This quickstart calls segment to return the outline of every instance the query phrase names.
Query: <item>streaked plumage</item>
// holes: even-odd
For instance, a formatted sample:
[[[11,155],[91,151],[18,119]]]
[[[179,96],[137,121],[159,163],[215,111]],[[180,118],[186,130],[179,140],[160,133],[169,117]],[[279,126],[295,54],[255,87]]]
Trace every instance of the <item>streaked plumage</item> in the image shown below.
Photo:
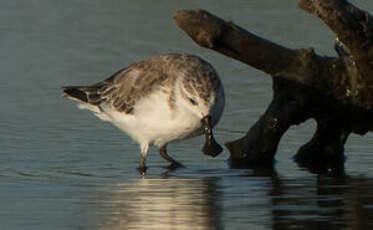
[[[149,145],[160,147],[161,155],[174,165],[181,165],[166,154],[166,147],[168,143],[202,134],[204,125],[212,127],[218,122],[223,112],[225,101],[223,86],[214,68],[207,62],[196,56],[184,54],[169,54],[154,57],[135,63],[130,66],[119,71],[107,79],[91,86],[73,86],[63,87],[64,96],[78,101],[80,108],[88,109],[92,111],[103,120],[111,122],[130,136],[141,145],[142,161],[140,165],[140,170],[145,171],[145,162]],[[211,142],[205,146],[205,153],[211,155],[217,155],[222,149],[215,143],[211,132],[210,136]],[[205,117],[207,121],[202,122]]]

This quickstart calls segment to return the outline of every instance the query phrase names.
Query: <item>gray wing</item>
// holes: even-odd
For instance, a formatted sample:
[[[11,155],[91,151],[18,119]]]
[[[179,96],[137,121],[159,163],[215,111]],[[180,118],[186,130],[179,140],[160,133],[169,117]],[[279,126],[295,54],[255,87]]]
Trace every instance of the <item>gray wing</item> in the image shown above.
[[[141,98],[146,96],[152,92],[167,81],[170,82],[174,82],[175,77],[170,77],[166,75],[172,75],[167,70],[167,65],[164,65],[162,57],[145,60],[134,64],[117,72],[107,79],[94,85],[86,86],[68,86],[62,87],[64,97],[68,97],[81,102],[97,106],[101,109],[105,106],[109,106],[121,112],[129,114],[133,113],[134,106]]]
[[[177,77],[182,78],[187,90],[190,84],[195,88],[207,88],[215,86],[213,79],[219,80],[214,70],[209,64],[198,57],[184,54],[170,54],[151,58],[139,62],[119,71],[107,79],[94,85],[88,86],[76,86],[62,87],[67,96],[89,104],[95,105],[102,109],[105,106],[110,106],[121,112],[129,114],[133,113],[134,107],[137,102],[162,86],[167,86],[174,85]],[[169,92],[171,99],[173,94],[173,87],[169,87]],[[208,98],[209,95],[200,95]],[[204,89],[200,90],[204,94]],[[201,80],[203,84],[199,83]]]
[[[164,83],[167,79],[167,75],[160,67],[148,62],[140,62],[118,72],[106,80],[95,85],[96,91],[88,97],[92,99],[92,102],[101,105],[105,104],[111,106],[117,110],[129,114],[133,113],[134,106],[139,100],[152,92]]]

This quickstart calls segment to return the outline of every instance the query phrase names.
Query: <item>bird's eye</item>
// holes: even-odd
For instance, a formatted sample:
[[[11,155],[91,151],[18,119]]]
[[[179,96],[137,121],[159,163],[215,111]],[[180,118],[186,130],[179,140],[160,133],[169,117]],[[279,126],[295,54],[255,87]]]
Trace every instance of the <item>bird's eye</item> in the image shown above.
[[[194,105],[198,105],[197,101],[193,100],[195,99],[189,98],[188,98],[191,104]]]

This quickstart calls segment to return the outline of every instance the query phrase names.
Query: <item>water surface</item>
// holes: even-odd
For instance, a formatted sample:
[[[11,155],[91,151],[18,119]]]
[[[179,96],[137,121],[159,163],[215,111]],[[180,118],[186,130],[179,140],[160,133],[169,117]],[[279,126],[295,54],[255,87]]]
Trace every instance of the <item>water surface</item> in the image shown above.
[[[335,55],[333,50],[334,36],[317,18],[308,15],[297,8],[295,0],[281,1],[274,0],[221,2],[206,0],[197,1],[161,0],[155,4],[148,1],[111,1],[87,0],[81,1],[3,0],[0,4],[0,40],[1,74],[0,92],[1,98],[0,131],[0,215],[1,229],[241,229],[371,229],[373,224],[373,135],[362,136],[352,135],[346,146],[345,174],[337,177],[313,174],[297,166],[292,159],[297,149],[311,137],[315,127],[313,120],[292,128],[281,140],[274,168],[231,169],[227,163],[227,151],[213,159],[201,154],[202,137],[169,146],[169,153],[187,166],[183,169],[170,171],[155,149],[151,149],[148,162],[149,170],[146,178],[141,178],[136,169],[140,156],[138,146],[113,126],[100,121],[87,111],[78,110],[72,101],[60,99],[60,86],[74,84],[89,84],[102,80],[132,62],[161,53],[186,52],[201,56],[213,64],[221,76],[226,90],[227,102],[225,113],[215,132],[217,141],[223,143],[241,137],[263,112],[271,99],[271,82],[268,76],[247,66],[195,45],[173,22],[172,14],[179,9],[204,8],[257,34],[291,48],[312,47],[321,55]],[[373,4],[369,0],[352,1],[373,13]]]

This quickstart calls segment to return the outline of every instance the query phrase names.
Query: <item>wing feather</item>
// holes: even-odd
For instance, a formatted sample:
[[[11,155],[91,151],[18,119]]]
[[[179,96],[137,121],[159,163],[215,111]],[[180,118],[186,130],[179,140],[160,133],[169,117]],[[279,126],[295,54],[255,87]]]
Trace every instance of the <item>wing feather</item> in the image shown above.
[[[196,93],[194,89],[200,89],[199,92],[203,98],[209,98],[208,92],[211,87],[217,87],[219,80],[213,68],[206,62],[195,56],[179,54],[169,54],[150,58],[136,63],[115,73],[106,80],[90,86],[80,86],[62,87],[67,96],[85,103],[98,106],[101,111],[103,107],[108,106],[126,114],[133,114],[135,105],[138,101],[147,96],[156,90],[162,90],[162,92],[169,93],[171,106],[174,99],[173,87],[167,87],[175,84],[177,78],[184,82],[184,88],[191,93]]]
[[[132,65],[129,67],[118,72],[106,80],[98,84],[98,94],[101,100],[101,101],[121,112],[129,114],[133,113],[135,104],[142,98],[148,95],[165,83],[168,78],[166,73],[156,61],[147,60]],[[97,96],[92,94],[92,101]]]

